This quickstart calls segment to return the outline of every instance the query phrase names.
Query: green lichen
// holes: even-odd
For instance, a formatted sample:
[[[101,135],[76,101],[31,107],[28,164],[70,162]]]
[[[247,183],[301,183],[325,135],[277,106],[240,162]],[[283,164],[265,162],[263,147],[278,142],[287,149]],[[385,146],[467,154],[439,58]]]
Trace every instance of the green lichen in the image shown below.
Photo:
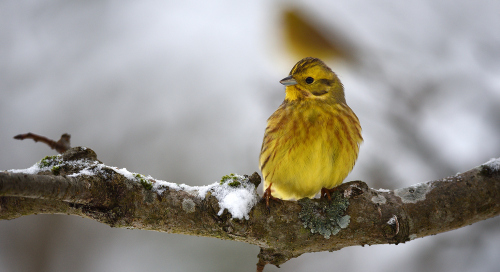
[[[47,156],[41,160],[39,164],[39,168],[43,168],[53,166],[57,164],[59,164],[58,156],[56,155],[54,156]]]
[[[228,182],[228,186],[235,187],[237,187],[241,185],[241,184],[240,182],[236,180],[237,181],[233,181],[229,183]]]
[[[51,170],[54,175],[59,175],[60,171],[60,166],[53,166]]]
[[[152,190],[153,186],[152,182],[147,180],[143,175],[139,174],[134,174],[134,176],[146,190]]]
[[[228,186],[233,187],[237,187],[241,185],[241,183],[238,177],[233,173],[230,173],[232,174],[226,175],[221,178],[220,185],[222,185],[225,183],[227,183]]]
[[[331,201],[325,200],[312,200],[307,198],[299,200],[298,202],[301,206],[301,210],[299,214],[299,217],[303,223],[304,228],[310,229],[311,233],[318,233],[322,235],[327,239],[329,239],[331,235],[336,235],[342,229],[346,228],[350,222],[350,216],[344,214],[349,205],[348,199],[342,197],[340,193],[336,192],[331,195]]]

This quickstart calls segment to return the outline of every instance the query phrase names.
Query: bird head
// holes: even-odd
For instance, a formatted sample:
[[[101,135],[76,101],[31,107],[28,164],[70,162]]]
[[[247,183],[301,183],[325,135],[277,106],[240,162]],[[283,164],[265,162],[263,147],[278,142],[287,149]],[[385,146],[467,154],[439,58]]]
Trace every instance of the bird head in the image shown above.
[[[299,61],[292,69],[288,77],[286,77],[279,82],[286,86],[286,101],[307,100],[311,99],[322,100],[332,103],[345,103],[345,99],[343,86],[337,76],[324,62],[316,58],[308,57]]]

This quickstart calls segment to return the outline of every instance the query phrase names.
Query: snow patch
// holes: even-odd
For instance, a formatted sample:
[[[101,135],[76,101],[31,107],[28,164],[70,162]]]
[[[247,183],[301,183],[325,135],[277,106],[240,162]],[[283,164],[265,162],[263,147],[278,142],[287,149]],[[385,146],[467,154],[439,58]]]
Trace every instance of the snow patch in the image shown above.
[[[128,179],[133,180],[135,180],[135,176],[134,175],[138,173],[133,173],[129,171],[125,168],[122,168],[120,169],[116,167],[108,167],[112,169],[117,173],[118,173],[122,175]]]
[[[487,166],[497,171],[499,171],[500,169],[500,158],[491,158],[489,161],[482,165]]]
[[[24,169],[14,169],[8,170],[8,172],[15,173],[33,174],[37,174],[39,172],[44,170],[40,168],[39,163],[37,163],[32,166],[28,168]]]
[[[397,216],[395,215],[393,215],[387,222],[388,225],[396,225],[397,223]]]
[[[68,175],[68,177],[76,177],[82,175],[92,176],[96,174],[95,173],[86,168],[87,169],[82,169],[80,172]]]
[[[239,175],[235,175],[241,183],[239,186],[232,186],[227,182],[220,185],[218,184],[212,188],[213,190],[213,194],[219,201],[219,205],[220,209],[218,213],[219,217],[223,212],[226,208],[233,218],[243,219],[244,218],[248,220],[249,218],[248,214],[253,207],[258,201],[258,197],[255,191],[255,185],[247,181],[249,179]]]
[[[373,189],[373,188],[371,189],[378,192],[382,192],[386,193],[391,192],[391,190],[379,188],[380,189]]]

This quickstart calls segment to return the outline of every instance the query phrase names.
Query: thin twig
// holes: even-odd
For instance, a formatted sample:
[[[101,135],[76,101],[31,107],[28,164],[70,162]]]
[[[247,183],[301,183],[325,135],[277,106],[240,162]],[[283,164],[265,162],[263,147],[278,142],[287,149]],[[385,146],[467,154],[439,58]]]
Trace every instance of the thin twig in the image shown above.
[[[47,144],[51,149],[55,149],[57,152],[61,154],[71,148],[70,143],[70,135],[66,133],[62,135],[61,136],[61,137],[57,142],[46,137],[42,136],[32,133],[27,133],[25,134],[21,134],[14,136],[14,139],[22,140],[27,139],[32,139],[36,142],[41,142]]]

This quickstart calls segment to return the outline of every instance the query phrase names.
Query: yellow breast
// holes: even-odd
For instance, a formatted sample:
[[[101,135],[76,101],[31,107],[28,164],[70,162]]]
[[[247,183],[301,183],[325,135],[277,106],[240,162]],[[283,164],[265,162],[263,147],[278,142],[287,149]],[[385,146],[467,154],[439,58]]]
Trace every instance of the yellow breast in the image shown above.
[[[272,195],[282,199],[300,199],[306,197],[313,197],[323,188],[330,189],[339,185],[352,169],[357,158],[359,146],[362,141],[361,130],[357,117],[347,105],[342,103],[333,104],[321,103],[317,101],[305,102],[292,102],[283,103],[269,119],[265,133],[259,162],[264,179],[264,190],[272,183]]]

